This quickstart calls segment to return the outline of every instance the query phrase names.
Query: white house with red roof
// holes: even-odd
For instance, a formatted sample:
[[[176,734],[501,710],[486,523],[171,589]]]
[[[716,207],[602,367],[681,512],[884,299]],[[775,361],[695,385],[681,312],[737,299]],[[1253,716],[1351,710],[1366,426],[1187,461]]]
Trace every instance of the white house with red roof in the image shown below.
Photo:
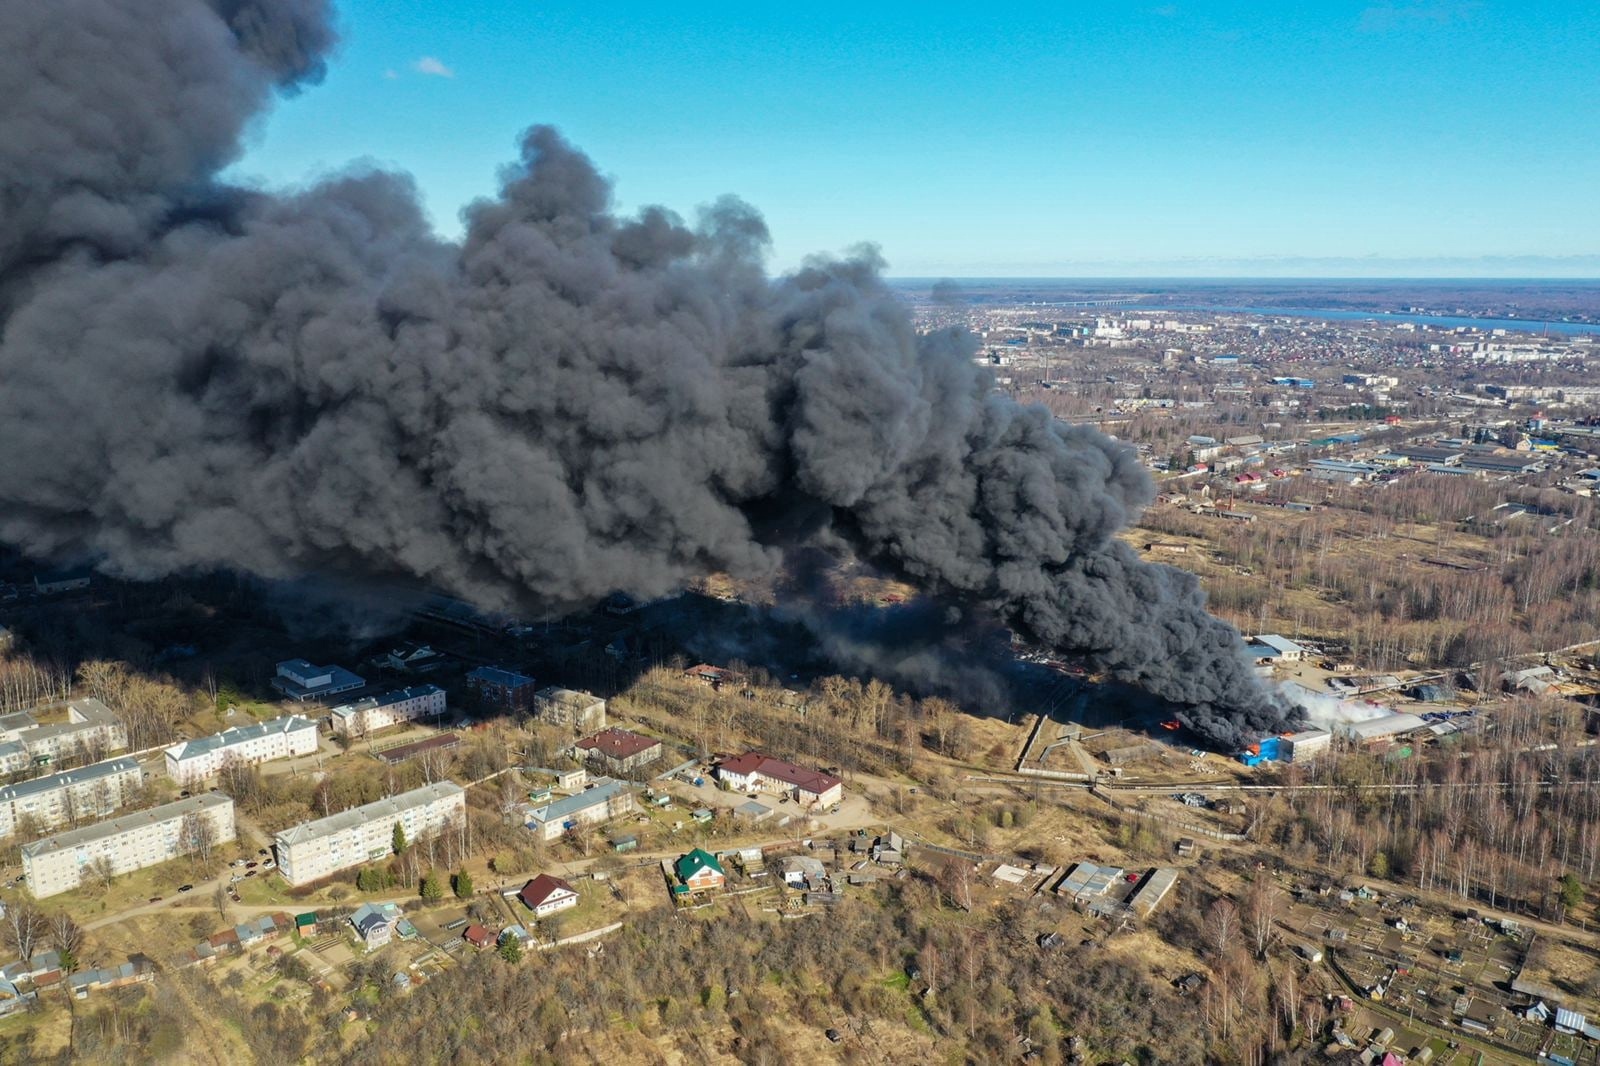
[[[542,873],[524,885],[518,895],[522,902],[540,918],[574,907],[579,903],[579,896],[569,883],[560,878]]]
[[[718,779],[735,791],[756,791],[788,795],[804,806],[835,804],[842,800],[842,780],[830,774],[804,768],[759,752],[751,751],[722,761],[717,768]]]

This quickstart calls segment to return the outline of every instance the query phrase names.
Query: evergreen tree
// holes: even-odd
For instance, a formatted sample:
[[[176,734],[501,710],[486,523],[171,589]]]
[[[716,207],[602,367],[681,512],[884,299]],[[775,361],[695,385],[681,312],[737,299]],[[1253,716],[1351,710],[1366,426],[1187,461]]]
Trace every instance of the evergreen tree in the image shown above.
[[[457,872],[452,879],[452,885],[455,895],[461,899],[471,898],[475,890],[471,876],[464,869]]]
[[[431,871],[422,879],[420,890],[421,897],[426,901],[435,902],[441,899],[444,893],[442,885],[439,878],[435,872]]]
[[[521,961],[523,954],[522,945],[516,936],[508,936],[499,947],[498,953],[503,960],[514,964]]]
[[[392,847],[394,854],[398,855],[404,852],[408,845],[407,838],[402,824],[397,821],[394,825],[392,837]]]

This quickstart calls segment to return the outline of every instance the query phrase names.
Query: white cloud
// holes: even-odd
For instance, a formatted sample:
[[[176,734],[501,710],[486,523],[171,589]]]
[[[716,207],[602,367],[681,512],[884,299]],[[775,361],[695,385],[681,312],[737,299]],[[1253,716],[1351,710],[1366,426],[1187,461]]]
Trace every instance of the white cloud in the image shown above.
[[[451,78],[455,76],[454,71],[439,59],[432,56],[423,56],[414,62],[413,69],[418,73],[428,76]]]
[[[399,74],[397,70],[390,68],[384,71],[382,76],[386,80],[395,80],[399,78]]]

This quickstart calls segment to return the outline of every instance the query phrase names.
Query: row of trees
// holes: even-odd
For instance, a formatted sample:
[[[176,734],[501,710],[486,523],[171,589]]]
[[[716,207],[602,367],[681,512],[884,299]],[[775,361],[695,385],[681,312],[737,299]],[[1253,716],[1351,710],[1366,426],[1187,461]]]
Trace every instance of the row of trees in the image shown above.
[[[1490,739],[1475,741],[1471,748],[1435,749],[1426,756],[1390,762],[1356,753],[1314,771],[1311,779],[1353,787],[1288,794],[1262,803],[1256,814],[1261,840],[1308,864],[1330,864],[1336,871],[1393,878],[1500,907],[1520,908],[1557,920],[1583,898],[1582,886],[1600,876],[1600,750],[1572,746],[1582,724],[1567,704],[1514,700],[1496,717],[1500,724]],[[1360,788],[1372,784],[1400,784],[1404,789]]]
[[[1504,485],[1467,479],[1417,476],[1381,490],[1334,490],[1330,505],[1290,522],[1269,521],[1229,527],[1226,539],[1217,536],[1216,521],[1173,506],[1148,511],[1140,524],[1155,533],[1202,538],[1231,570],[1207,579],[1212,607],[1243,628],[1259,630],[1283,626],[1315,633],[1345,633],[1356,657],[1376,667],[1393,668],[1412,660],[1457,665],[1587,641],[1600,620],[1600,537],[1595,537],[1597,516],[1590,501],[1534,490],[1511,490],[1510,498],[1548,514],[1515,520],[1494,508],[1509,496]]]

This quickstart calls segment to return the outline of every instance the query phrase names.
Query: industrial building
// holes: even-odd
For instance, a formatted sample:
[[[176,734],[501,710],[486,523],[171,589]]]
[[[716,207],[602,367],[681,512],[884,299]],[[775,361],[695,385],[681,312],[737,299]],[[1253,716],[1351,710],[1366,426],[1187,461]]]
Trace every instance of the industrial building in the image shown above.
[[[1288,763],[1305,762],[1329,750],[1331,744],[1332,734],[1326,729],[1311,729],[1280,737],[1279,752],[1281,760]]]
[[[599,776],[584,791],[525,808],[525,825],[543,840],[556,839],[580,825],[598,824],[637,810],[635,796],[626,782]]]
[[[174,745],[165,751],[166,772],[171,779],[183,785],[190,785],[217,773],[228,763],[250,764],[313,753],[318,747],[316,724],[298,714],[240,727],[232,727],[219,733]]]
[[[400,723],[428,717],[437,718],[445,713],[447,701],[445,690],[433,684],[425,684],[370,697],[334,708],[330,713],[330,724],[335,734],[346,736],[363,736]]]
[[[1306,657],[1305,649],[1298,643],[1276,634],[1261,634],[1253,638],[1248,646],[1248,652],[1259,658],[1272,658],[1287,662],[1300,662]]]
[[[392,854],[393,828],[398,823],[410,842],[438,833],[466,816],[465,790],[452,782],[439,782],[293,827],[278,833],[274,839],[277,862],[284,879],[292,886],[305,884],[349,868],[381,860]]]
[[[142,782],[142,772],[136,759],[126,756],[56,773],[0,789],[0,838],[12,836],[25,821],[37,830],[47,831],[71,821],[104,817],[121,806]]]
[[[739,756],[721,761],[716,771],[719,780],[735,791],[758,791],[789,795],[803,806],[828,805],[840,802],[842,798],[842,780],[834,775],[804,768],[759,752],[749,751]]]
[[[234,805],[232,799],[219,793],[206,793],[51,836],[21,847],[26,884],[36,898],[45,898],[80,887],[85,868],[102,865],[114,877],[175,859],[196,850],[198,832],[207,832],[212,846],[235,840]]]
[[[1354,722],[1340,724],[1336,728],[1341,735],[1356,743],[1368,743],[1393,738],[1425,728],[1427,724],[1421,717],[1411,714],[1390,712],[1376,717]]]
[[[1176,884],[1178,876],[1177,869],[1163,867],[1153,870],[1142,882],[1137,885],[1126,901],[1127,908],[1139,918],[1147,918]]]
[[[588,693],[557,686],[549,686],[538,691],[533,698],[533,711],[541,720],[554,725],[569,727],[575,731],[585,733],[605,728],[606,723],[606,700]]]
[[[1055,888],[1055,894],[1080,905],[1084,905],[1103,896],[1124,877],[1124,869],[1100,865],[1090,862],[1079,862],[1074,865]]]
[[[277,663],[276,675],[271,682],[272,686],[286,697],[301,702],[318,700],[362,688],[366,682],[356,674],[337,665],[316,666],[301,658]]]

